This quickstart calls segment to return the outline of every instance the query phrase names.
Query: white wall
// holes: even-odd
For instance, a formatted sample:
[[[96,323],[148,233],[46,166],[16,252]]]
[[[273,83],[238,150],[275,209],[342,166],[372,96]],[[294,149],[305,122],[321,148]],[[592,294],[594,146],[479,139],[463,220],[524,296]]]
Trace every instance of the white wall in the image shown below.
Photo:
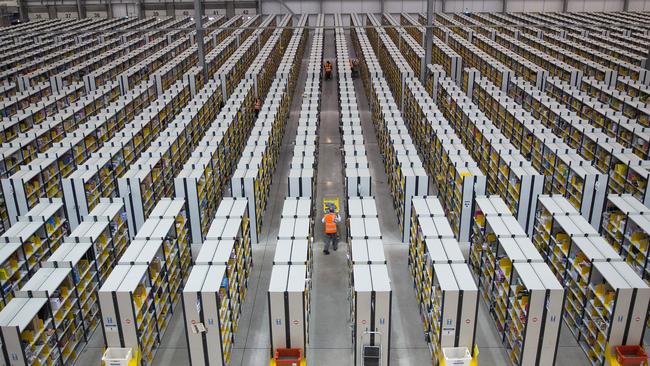
[[[534,1],[520,0],[508,0],[507,5],[507,11],[512,12],[561,12],[563,9],[563,0],[538,0]]]
[[[116,3],[112,4],[112,8],[113,16],[114,17],[139,16],[139,10],[137,4],[133,3]]]
[[[322,11],[326,13],[348,13],[352,12],[361,13],[371,12],[379,13],[381,4],[379,0],[322,0]],[[502,12],[503,0],[446,0],[446,12]],[[507,0],[507,11],[516,12],[561,12],[563,8],[563,0]],[[624,0],[568,0],[568,10],[574,12],[623,11]],[[426,11],[426,2],[422,0],[385,0],[384,5],[385,12],[396,13],[406,12],[415,13]],[[295,13],[313,13],[321,11],[321,0],[285,0],[285,4]],[[281,5],[281,0],[262,0],[263,13],[287,13],[286,8]],[[650,11],[650,0],[630,0],[630,11]],[[436,4],[435,11],[442,11],[442,0],[434,0]]]
[[[632,11],[650,11],[650,1],[644,0],[630,0],[629,3],[629,10]]]

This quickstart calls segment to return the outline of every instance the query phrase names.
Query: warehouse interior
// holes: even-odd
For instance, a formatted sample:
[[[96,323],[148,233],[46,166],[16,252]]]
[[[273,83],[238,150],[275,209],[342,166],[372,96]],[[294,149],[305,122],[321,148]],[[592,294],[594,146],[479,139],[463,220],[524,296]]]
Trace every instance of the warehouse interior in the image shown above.
[[[0,357],[5,365],[381,365],[640,365],[647,361],[650,291],[650,6],[646,0],[364,0],[360,1],[278,0],[166,2],[162,1],[20,0],[0,3],[0,161]]]

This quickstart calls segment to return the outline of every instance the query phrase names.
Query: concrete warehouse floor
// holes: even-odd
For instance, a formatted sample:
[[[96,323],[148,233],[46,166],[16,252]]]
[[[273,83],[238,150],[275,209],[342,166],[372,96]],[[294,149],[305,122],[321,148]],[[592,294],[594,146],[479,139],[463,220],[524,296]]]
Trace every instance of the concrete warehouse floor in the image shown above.
[[[407,245],[401,243],[398,227],[368,105],[361,80],[357,79],[355,83],[373,184],[372,191],[377,204],[393,292],[392,329],[390,357],[392,365],[431,365],[431,356],[424,339],[420,317],[407,264]],[[304,56],[278,165],[274,176],[260,244],[254,247],[254,268],[235,343],[232,365],[267,365],[270,357],[269,345],[268,312],[266,297],[271,271],[281,210],[287,189],[287,177],[300,108],[311,41],[310,35]],[[307,351],[309,365],[351,365],[353,361],[348,295],[348,270],[345,244],[339,245],[339,250],[326,257],[322,252],[323,232],[320,216],[315,218],[314,261],[310,345]],[[339,117],[336,80],[322,82],[320,138],[318,161],[317,202],[321,202],[323,195],[337,195],[345,202],[340,148]],[[481,365],[509,365],[510,362],[485,305],[481,300],[478,318],[477,340],[480,353],[479,360]],[[182,307],[178,304],[171,324],[156,355],[154,365],[190,365],[182,318]],[[563,328],[558,351],[557,365],[581,366],[590,364],[569,331]],[[81,365],[96,365],[101,358],[103,350],[102,332],[98,330],[76,364]],[[334,31],[325,31],[324,59],[335,60]],[[348,47],[351,57],[356,57],[351,40],[348,34]],[[340,232],[345,232],[344,222],[339,227]]]

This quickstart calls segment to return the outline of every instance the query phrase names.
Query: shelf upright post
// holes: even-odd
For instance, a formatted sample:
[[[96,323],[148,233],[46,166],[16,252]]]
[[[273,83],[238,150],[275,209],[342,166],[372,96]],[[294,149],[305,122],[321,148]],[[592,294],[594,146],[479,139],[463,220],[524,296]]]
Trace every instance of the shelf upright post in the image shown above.
[[[195,14],[194,14],[196,29],[196,39],[198,54],[199,65],[202,69],[204,78],[204,80],[209,80],[208,74],[205,61],[204,41],[203,18],[203,14],[201,0],[194,0],[194,8]]]
[[[425,30],[425,44],[423,45],[425,49],[425,57],[421,66],[420,80],[423,85],[426,85],[427,73],[427,65],[431,64],[433,35],[432,33],[433,13],[434,9],[433,8],[434,4],[433,3],[434,0],[427,0],[427,22]]]

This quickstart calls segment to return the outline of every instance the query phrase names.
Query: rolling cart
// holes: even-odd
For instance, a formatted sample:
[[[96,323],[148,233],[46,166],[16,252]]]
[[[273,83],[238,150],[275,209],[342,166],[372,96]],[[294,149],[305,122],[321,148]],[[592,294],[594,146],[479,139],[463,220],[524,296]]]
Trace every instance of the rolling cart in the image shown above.
[[[381,341],[381,333],[377,331],[365,331],[362,337],[362,339],[368,336],[374,335],[379,337],[379,342],[373,342],[378,344],[376,345],[363,345],[362,355],[363,361],[363,366],[377,366],[381,365],[382,354]]]

